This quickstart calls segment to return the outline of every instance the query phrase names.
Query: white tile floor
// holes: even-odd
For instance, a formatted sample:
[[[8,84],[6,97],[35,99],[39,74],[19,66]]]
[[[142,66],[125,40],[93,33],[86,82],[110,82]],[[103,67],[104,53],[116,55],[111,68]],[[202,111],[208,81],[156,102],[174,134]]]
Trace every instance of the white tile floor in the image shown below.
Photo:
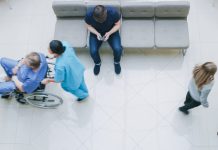
[[[209,96],[210,108],[206,109],[199,107],[191,111],[190,116],[185,116],[176,110],[180,106],[184,100],[189,80],[191,76],[191,70],[196,63],[207,61],[215,61],[218,65],[218,2],[211,0],[190,0],[191,4],[191,8],[188,20],[189,24],[190,38],[190,47],[185,57],[176,51],[151,51],[151,50],[131,52],[126,52],[122,59],[122,73],[119,77],[115,75],[113,66],[111,53],[103,53],[102,56],[103,63],[101,72],[97,77],[93,75],[93,63],[88,52],[78,53],[78,56],[86,66],[85,78],[90,92],[90,98],[85,103],[77,103],[74,97],[69,94],[62,91],[59,85],[48,85],[46,90],[57,93],[64,98],[64,104],[58,108],[53,110],[46,110],[20,105],[14,99],[9,101],[0,99],[0,150],[116,150],[218,150],[218,137],[216,134],[218,130],[218,120],[216,115],[218,112],[217,83]],[[48,43],[53,37],[55,23],[56,19],[51,7],[51,0],[9,0],[9,4],[4,0],[0,0],[0,56],[10,57],[16,59],[22,57],[27,53],[31,51],[40,51],[46,53]]]

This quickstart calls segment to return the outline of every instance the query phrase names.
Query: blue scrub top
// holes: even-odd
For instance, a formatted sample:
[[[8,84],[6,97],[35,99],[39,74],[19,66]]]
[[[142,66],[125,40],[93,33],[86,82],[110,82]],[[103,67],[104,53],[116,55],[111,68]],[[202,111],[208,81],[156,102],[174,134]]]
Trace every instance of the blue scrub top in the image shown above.
[[[61,82],[61,84],[62,88],[69,91],[70,90],[74,90],[78,89],[82,81],[84,74],[84,72],[85,68],[77,57],[73,48],[67,42],[63,41],[62,42],[62,43],[65,48],[65,49],[64,53],[59,56],[56,60],[55,67],[55,79],[54,77],[55,82]]]
[[[85,19],[85,22],[93,27],[103,36],[105,33],[109,31],[114,27],[115,23],[119,21],[121,17],[121,16],[118,11],[117,11],[115,7],[110,6],[106,6],[107,12],[107,16],[106,20],[102,23],[97,22],[93,17],[94,7],[93,8],[89,8],[87,12],[84,21]]]
[[[25,65],[22,65],[18,71],[17,74],[18,80],[22,82],[23,84],[23,88],[24,92],[29,93],[31,93],[39,87],[41,81],[45,78],[47,70],[48,65],[45,57],[42,53],[38,53],[40,56],[40,65],[39,69],[35,72],[29,67]]]

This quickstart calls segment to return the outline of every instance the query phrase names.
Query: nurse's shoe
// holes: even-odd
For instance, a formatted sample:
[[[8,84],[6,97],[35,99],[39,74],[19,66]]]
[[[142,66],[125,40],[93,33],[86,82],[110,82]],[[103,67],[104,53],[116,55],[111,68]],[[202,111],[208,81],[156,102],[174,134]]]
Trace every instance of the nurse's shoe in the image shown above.
[[[83,98],[78,98],[77,101],[79,102],[83,102],[87,100],[87,97]]]

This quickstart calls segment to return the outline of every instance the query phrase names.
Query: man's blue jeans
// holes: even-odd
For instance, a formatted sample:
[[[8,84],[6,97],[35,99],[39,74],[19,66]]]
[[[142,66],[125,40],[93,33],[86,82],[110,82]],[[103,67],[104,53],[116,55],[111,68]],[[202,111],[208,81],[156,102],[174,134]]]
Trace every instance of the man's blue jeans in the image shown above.
[[[121,40],[119,32],[118,31],[116,32],[111,35],[110,36],[108,40],[107,41],[111,47],[113,51],[114,58],[114,62],[119,63],[121,58],[122,53]],[[90,33],[89,43],[90,47],[90,53],[93,60],[95,64],[97,64],[101,63],[101,59],[99,53],[99,49],[103,41],[100,41],[98,40],[96,35],[92,33]]]

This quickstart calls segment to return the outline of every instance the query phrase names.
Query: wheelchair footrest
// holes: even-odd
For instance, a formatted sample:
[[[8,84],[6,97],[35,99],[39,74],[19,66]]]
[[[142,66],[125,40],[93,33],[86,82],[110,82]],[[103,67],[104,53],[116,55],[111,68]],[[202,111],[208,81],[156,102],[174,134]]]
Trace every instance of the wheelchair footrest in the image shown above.
[[[26,100],[22,98],[23,99],[16,99],[17,101],[18,102],[22,104],[27,104]]]

